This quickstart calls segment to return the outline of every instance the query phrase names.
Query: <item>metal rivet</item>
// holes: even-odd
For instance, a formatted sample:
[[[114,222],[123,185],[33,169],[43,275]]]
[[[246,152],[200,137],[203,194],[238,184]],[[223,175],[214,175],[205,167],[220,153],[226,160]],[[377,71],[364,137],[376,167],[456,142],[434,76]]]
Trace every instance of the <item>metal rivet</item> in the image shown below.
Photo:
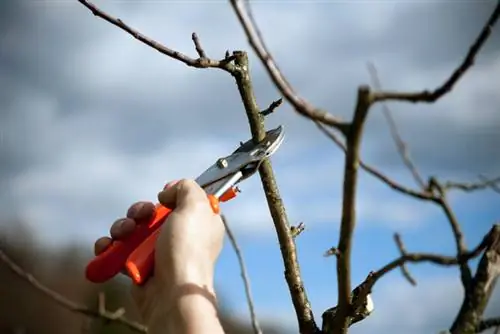
[[[218,159],[216,164],[217,164],[218,167],[222,169],[228,167],[228,163],[226,159],[225,158],[222,158]]]

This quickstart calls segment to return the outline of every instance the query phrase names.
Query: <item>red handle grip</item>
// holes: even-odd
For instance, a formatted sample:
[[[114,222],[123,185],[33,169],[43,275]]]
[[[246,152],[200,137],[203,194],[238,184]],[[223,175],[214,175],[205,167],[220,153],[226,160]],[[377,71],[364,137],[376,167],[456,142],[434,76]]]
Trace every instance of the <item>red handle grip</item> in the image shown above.
[[[155,215],[148,224],[139,225],[131,236],[126,239],[113,241],[109,248],[89,262],[86,268],[86,276],[89,281],[96,283],[102,283],[112,278],[124,268],[127,259],[134,250],[150,235],[161,226],[172,210],[158,203],[155,211]]]
[[[125,268],[136,285],[143,284],[152,273],[154,266],[154,249],[159,232],[159,228],[173,210],[157,203],[155,215],[148,224],[139,225],[131,236],[126,239],[113,241],[109,248],[89,262],[86,268],[86,276],[89,281],[96,283],[102,283],[112,278]],[[214,213],[218,214],[220,210],[219,205],[219,201],[214,195],[207,195]]]
[[[160,233],[160,230],[156,230],[149,236],[131,253],[126,262],[125,267],[127,272],[135,284],[140,285],[144,284],[153,273],[154,267],[154,258],[156,241]],[[208,195],[208,199],[214,213],[219,214],[220,210],[219,205],[219,201],[214,195]]]

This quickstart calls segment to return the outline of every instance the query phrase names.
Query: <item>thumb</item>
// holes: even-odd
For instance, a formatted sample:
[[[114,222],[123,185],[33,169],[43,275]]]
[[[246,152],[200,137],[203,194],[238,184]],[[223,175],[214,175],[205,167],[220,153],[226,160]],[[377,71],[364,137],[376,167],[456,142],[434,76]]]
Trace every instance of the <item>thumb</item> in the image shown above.
[[[193,180],[185,179],[178,181],[174,181],[166,185],[163,191],[158,194],[158,199],[161,204],[167,207],[174,208],[178,208],[186,206],[192,203],[196,203],[202,200],[207,202],[207,195],[203,189]]]

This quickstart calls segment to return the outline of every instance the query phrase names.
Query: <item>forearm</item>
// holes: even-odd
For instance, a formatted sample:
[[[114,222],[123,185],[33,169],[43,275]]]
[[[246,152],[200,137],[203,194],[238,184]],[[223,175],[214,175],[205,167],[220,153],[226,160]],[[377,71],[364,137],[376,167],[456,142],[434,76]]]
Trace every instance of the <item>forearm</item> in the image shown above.
[[[174,283],[175,288],[165,293],[169,295],[165,301],[165,305],[159,309],[156,315],[151,318],[148,325],[148,334],[201,334],[205,333],[216,334],[225,334],[218,317],[217,301],[212,281],[213,274],[205,275],[200,275],[196,267],[195,272],[183,273],[183,279]]]

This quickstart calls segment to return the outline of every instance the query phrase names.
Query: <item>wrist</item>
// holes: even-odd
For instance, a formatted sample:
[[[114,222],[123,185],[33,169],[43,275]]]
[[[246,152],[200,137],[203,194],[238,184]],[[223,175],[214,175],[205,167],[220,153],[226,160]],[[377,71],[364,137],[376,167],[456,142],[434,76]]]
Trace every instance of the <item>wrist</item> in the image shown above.
[[[175,333],[199,333],[207,327],[217,326],[218,323],[208,324],[218,319],[217,304],[217,300],[213,285],[213,278],[194,270],[187,272],[183,278],[177,277],[176,283],[167,288],[165,287],[161,293],[163,296],[157,299],[162,305],[157,304],[146,324],[148,328],[148,333],[152,334]]]

